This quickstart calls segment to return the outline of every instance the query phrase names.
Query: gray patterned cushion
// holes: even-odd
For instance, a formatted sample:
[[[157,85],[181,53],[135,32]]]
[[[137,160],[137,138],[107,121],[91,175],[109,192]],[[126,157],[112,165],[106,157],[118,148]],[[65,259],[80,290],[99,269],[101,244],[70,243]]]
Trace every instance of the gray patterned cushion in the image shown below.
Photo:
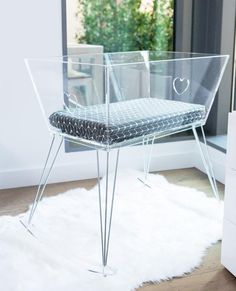
[[[64,133],[81,138],[98,142],[104,144],[112,144],[153,133],[157,133],[169,130],[173,130],[185,125],[191,124],[195,122],[203,120],[206,114],[205,106],[177,101],[157,99],[158,98],[142,98],[138,99],[130,100],[109,104],[109,125],[107,121],[106,104],[83,107],[79,107],[73,115],[66,110],[53,113],[49,118],[51,125],[59,129]]]

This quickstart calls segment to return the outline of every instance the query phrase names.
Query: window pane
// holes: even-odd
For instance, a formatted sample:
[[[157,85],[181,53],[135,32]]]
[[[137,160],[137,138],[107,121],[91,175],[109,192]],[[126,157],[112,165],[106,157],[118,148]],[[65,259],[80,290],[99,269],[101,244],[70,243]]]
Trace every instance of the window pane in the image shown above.
[[[125,51],[148,50],[173,50],[173,24],[174,0],[105,0],[71,0],[67,2],[67,28],[68,42],[89,44],[94,45],[102,45],[104,52]]]

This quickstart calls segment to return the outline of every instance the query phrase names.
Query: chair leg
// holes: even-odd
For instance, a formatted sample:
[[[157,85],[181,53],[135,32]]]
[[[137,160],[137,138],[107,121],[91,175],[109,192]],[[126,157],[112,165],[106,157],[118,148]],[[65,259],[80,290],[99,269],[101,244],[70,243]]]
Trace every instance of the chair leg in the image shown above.
[[[219,195],[218,189],[214,173],[210,157],[209,152],[207,146],[207,144],[203,127],[201,125],[201,129],[203,137],[204,147],[204,151],[203,150],[199,139],[198,134],[195,127],[192,127],[193,133],[198,147],[203,164],[205,169],[215,197],[218,200],[220,200]]]
[[[143,138],[143,142],[142,143],[144,152],[143,165],[143,171],[144,176],[142,177],[138,177],[138,180],[145,184],[146,186],[150,187],[147,180],[149,171],[150,171],[150,166],[152,154],[155,137],[155,136],[151,138]],[[150,147],[145,147],[148,146]]]
[[[54,164],[57,157],[63,141],[63,138],[61,138],[61,140],[57,149],[55,153],[49,169],[47,169],[48,164],[50,157],[52,154],[52,150],[55,144],[55,136],[54,134],[49,148],[49,149],[46,160],[44,166],[41,176],[38,186],[35,198],[31,208],[27,222],[27,229],[29,228],[32,222],[33,217],[37,208],[39,201],[42,199],[43,195],[45,189],[51,172]]]
[[[150,170],[151,157],[152,157],[153,146],[155,138],[155,137],[151,138],[148,138],[146,144],[147,145],[149,145],[149,141],[151,141],[150,146],[150,148],[145,152],[144,163],[144,177],[145,181],[147,180],[147,176]]]
[[[109,182],[110,162],[109,164],[110,157],[110,153],[108,150],[106,153],[106,167],[105,188],[103,189],[101,188],[100,177],[100,171],[99,150],[96,151],[97,159],[97,174],[98,184],[99,204],[100,226],[101,243],[102,265],[102,270],[89,270],[97,273],[102,273],[104,276],[111,275],[114,273],[107,265],[108,260],[109,248],[110,238],[112,223],[112,219],[114,202],[114,198],[116,183],[118,165],[119,157],[119,148],[116,153],[115,171],[114,172],[113,181],[110,181]],[[109,186],[112,186],[111,191],[109,191]],[[111,183],[112,182],[112,185],[108,185]]]

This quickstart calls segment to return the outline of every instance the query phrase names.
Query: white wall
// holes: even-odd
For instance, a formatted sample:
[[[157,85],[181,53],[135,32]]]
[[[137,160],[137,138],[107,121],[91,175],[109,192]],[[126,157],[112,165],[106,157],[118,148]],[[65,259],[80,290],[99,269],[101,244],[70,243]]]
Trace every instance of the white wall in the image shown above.
[[[0,176],[0,183],[4,184],[2,172],[15,172],[22,170],[41,167],[43,158],[49,142],[49,135],[42,119],[42,115],[37,102],[23,61],[25,57],[41,56],[60,55],[62,50],[61,19],[61,0],[41,0],[39,1],[2,1],[0,5],[0,34],[1,38],[0,87]],[[63,163],[71,157],[60,156],[60,162]],[[13,180],[18,177],[12,177]]]

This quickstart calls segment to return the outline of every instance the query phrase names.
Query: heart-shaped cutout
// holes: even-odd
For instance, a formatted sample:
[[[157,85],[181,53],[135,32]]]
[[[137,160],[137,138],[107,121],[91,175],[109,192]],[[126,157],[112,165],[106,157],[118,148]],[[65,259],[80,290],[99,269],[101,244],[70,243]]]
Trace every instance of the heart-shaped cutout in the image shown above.
[[[190,83],[189,79],[177,77],[173,80],[173,86],[174,90],[178,95],[182,95],[183,94],[188,90]]]

